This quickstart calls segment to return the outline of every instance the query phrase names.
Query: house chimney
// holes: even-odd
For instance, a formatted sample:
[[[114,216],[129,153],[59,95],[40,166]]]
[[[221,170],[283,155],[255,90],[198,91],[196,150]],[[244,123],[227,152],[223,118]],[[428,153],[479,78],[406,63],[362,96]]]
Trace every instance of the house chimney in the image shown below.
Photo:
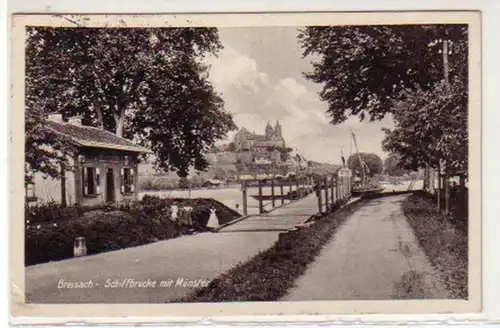
[[[56,122],[61,123],[63,122],[62,115],[63,114],[57,113],[52,113],[48,115],[48,118],[51,122],[52,121]]]
[[[68,123],[72,125],[80,126],[82,125],[82,121],[81,117],[77,116],[73,117],[68,118]]]

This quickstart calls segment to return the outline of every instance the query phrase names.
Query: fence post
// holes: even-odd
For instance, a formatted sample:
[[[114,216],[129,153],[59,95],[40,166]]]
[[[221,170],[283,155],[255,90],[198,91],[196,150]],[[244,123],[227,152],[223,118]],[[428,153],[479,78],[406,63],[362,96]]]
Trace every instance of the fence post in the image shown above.
[[[296,191],[297,199],[301,197],[300,193],[299,192],[299,179],[297,176],[295,179],[296,189]]]
[[[329,181],[327,176],[324,177],[325,195],[325,209],[327,212],[330,208],[329,203],[329,193],[328,195],[329,187]]]
[[[264,211],[263,202],[262,194],[263,196],[262,189],[262,180],[258,180],[258,185],[259,205],[259,212],[261,215]]]
[[[344,183],[343,178],[339,178],[340,195],[340,198],[343,199],[344,197]]]
[[[318,204],[318,213],[321,214],[322,212],[322,198],[321,181],[322,183],[321,179],[317,179],[316,184],[316,189]]]
[[[247,189],[246,182],[244,181],[242,181],[242,188],[243,206],[243,214],[244,216],[248,215],[248,210],[247,212],[248,207],[247,202]]]
[[[282,206],[284,203],[284,191],[283,180],[281,180],[280,183],[280,188],[281,202]]]
[[[274,187],[275,189],[274,177],[271,181],[271,188],[272,204],[272,208],[276,207],[275,206],[275,194]]]
[[[289,201],[291,202],[293,200],[292,187],[293,182],[289,177]]]
[[[334,183],[335,181],[334,176],[331,176],[330,183],[331,200],[331,208],[334,208],[335,202],[334,187]]]

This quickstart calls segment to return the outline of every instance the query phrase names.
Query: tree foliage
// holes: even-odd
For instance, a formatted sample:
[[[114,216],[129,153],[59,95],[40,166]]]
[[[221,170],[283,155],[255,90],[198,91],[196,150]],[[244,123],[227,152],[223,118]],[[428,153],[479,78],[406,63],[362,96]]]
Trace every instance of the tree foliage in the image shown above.
[[[350,116],[356,116],[360,119],[380,120],[390,113],[395,120],[395,129],[386,131],[386,138],[383,143],[385,150],[400,155],[401,163],[405,168],[414,170],[429,163],[432,167],[444,166],[448,173],[467,172],[468,154],[467,122],[468,110],[468,30],[466,25],[442,25],[308,27],[302,30],[299,36],[303,49],[303,56],[313,55],[320,59],[313,61],[313,71],[305,74],[312,81],[324,85],[320,95],[321,99],[328,103],[328,111],[334,124],[342,123]],[[444,74],[443,39],[450,45],[448,74]]]
[[[209,165],[203,154],[229,131],[235,128],[231,115],[224,110],[223,100],[216,92],[208,79],[208,67],[203,59],[210,55],[215,55],[222,48],[216,28],[57,28],[37,27],[28,29],[27,54],[27,78],[26,93],[29,100],[27,111],[61,112],[65,116],[82,115],[84,124],[100,126],[121,136],[133,139],[154,150],[157,167],[165,171],[172,170],[185,177],[190,166],[202,171]],[[44,84],[40,84],[39,76],[45,76]]]
[[[419,87],[425,91],[433,89],[435,84],[443,79],[442,59],[436,51],[431,51],[429,44],[437,39],[453,40],[457,46],[467,41],[467,25],[391,25],[389,26],[318,26],[308,27],[300,31],[299,38],[302,45],[304,57],[312,55],[319,59],[313,61],[313,71],[305,73],[305,77],[324,86],[319,97],[329,105],[328,111],[334,124],[342,123],[350,116],[357,116],[361,119],[379,120],[392,111],[393,100],[398,100],[402,91]],[[451,62],[450,73],[454,74],[464,70],[460,62]]]
[[[467,103],[463,98],[467,99],[467,92],[460,80],[454,80],[449,86],[444,83],[437,85],[435,89],[428,91],[418,90],[414,92],[408,92],[403,99],[396,104],[394,114],[395,126],[393,130],[385,130],[386,137],[382,144],[386,150],[400,154],[402,162],[407,169],[415,169],[422,167],[427,163],[435,168],[440,167],[445,169],[448,173],[453,174],[463,173],[467,171],[468,159],[468,133],[467,129],[468,119]]]
[[[406,168],[405,170],[404,164],[401,160],[401,156],[399,154],[395,153],[391,153],[384,161],[383,166],[383,172],[392,176],[403,176],[404,174],[409,172]]]
[[[347,167],[354,172],[361,172],[361,165],[359,161],[360,156],[362,160],[366,164],[369,170],[369,175],[371,176],[382,173],[383,169],[383,162],[381,158],[377,155],[372,153],[366,153],[360,152],[358,157],[358,153],[353,154],[348,158],[347,163]]]

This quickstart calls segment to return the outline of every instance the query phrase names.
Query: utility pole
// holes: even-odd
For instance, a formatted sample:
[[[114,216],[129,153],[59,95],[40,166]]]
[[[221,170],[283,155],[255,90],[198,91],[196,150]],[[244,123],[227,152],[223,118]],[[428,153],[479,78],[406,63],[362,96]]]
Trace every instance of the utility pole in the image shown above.
[[[356,139],[355,134],[354,134],[351,129],[352,140],[356,149],[358,157],[360,169],[361,169],[361,178],[362,184],[365,184],[365,170],[364,163],[360,155],[359,150]]]
[[[62,160],[60,164],[61,176],[61,180],[60,178],[61,184],[61,205],[63,206],[67,206],[66,191],[66,167],[64,162]]]
[[[448,88],[449,86],[449,59],[448,57],[449,53],[448,40],[444,40],[443,43],[443,50],[442,48],[443,56],[444,78],[446,87]],[[444,166],[445,174],[443,179],[445,198],[445,214],[449,214],[449,176],[447,171],[446,173],[447,167],[446,168],[446,163],[445,161]]]
[[[450,84],[449,83],[449,65],[448,56],[449,52],[448,47],[448,42],[449,41],[445,40],[443,42],[443,50],[442,48],[443,56],[444,75],[446,85]]]

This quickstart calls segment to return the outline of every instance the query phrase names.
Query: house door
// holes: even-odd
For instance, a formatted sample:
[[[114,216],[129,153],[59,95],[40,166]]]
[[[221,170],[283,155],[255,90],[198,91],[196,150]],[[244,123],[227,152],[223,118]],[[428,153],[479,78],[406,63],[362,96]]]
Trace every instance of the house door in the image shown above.
[[[106,202],[114,202],[115,200],[115,192],[114,177],[114,173],[113,169],[109,168],[106,173]]]

